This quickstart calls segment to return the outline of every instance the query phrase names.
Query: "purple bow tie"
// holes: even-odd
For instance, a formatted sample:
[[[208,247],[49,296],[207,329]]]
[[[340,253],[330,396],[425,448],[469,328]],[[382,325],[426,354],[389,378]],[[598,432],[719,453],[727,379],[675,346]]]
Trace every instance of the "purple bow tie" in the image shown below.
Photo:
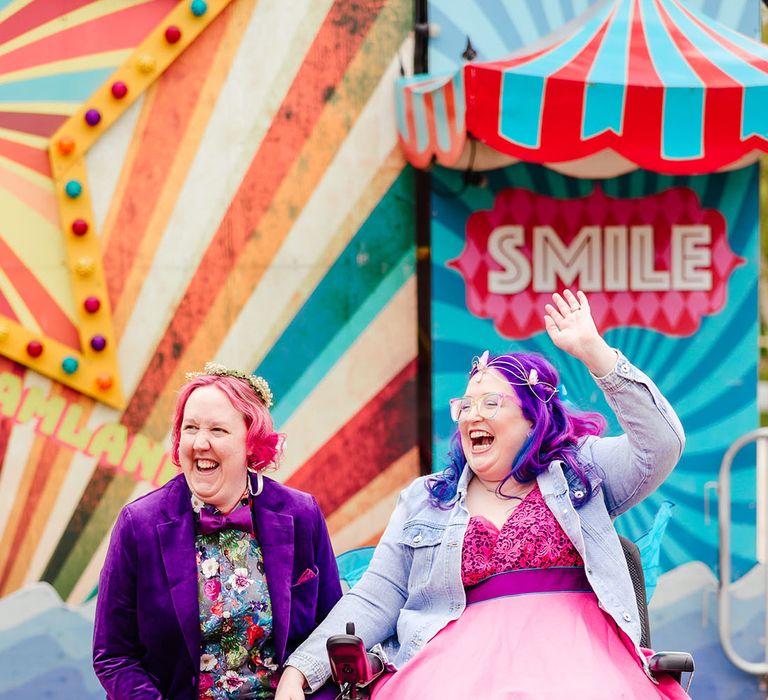
[[[225,515],[212,513],[206,508],[201,509],[199,515],[199,529],[202,534],[206,535],[223,530],[228,528],[232,528],[247,532],[253,533],[253,526],[251,516],[251,509],[247,506],[242,506],[237,508],[229,514]]]

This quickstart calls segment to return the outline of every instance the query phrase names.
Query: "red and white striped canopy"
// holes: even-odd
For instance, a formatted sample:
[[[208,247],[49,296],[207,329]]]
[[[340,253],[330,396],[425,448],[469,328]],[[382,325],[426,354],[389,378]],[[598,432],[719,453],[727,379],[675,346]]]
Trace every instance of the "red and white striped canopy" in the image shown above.
[[[607,0],[596,5],[557,32],[501,60],[467,64],[450,76],[417,76],[400,80],[397,98],[399,137],[410,163],[422,168],[434,160],[448,166],[461,164],[468,135],[513,160],[535,161],[576,176],[612,176],[640,167],[668,174],[696,174],[735,168],[753,161],[768,145],[768,47],[698,13],[679,0]]]

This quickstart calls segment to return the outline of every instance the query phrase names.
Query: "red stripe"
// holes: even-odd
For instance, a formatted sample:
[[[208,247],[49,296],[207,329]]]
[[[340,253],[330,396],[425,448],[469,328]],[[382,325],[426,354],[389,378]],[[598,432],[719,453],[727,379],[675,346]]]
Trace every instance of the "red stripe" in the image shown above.
[[[540,149],[548,161],[553,156],[559,160],[568,160],[579,157],[591,148],[582,141],[582,119],[587,79],[608,30],[616,15],[616,8],[590,40],[573,59],[546,79],[540,122]]]
[[[446,116],[446,121],[449,134],[453,134],[457,133],[456,99],[456,93],[453,79],[443,87],[443,95],[445,104]]]
[[[157,0],[153,3],[140,5],[97,17],[90,21],[64,30],[25,45],[0,57],[0,73],[10,72],[76,57],[135,47],[154,29],[169,12],[176,3],[168,0]]]
[[[203,79],[213,61],[234,13],[223,12],[207,29],[163,74],[157,82],[143,130],[136,139],[137,143],[127,180],[132,185],[124,191],[103,258],[105,275],[110,301],[114,309],[120,299],[127,278],[139,253],[165,183],[168,179],[179,152],[179,144],[185,135],[205,84]],[[168,138],[168,133],[173,133],[176,138]]]
[[[35,463],[26,465],[26,471],[32,470],[33,474],[22,510],[24,514],[24,522],[31,522],[37,510],[40,494],[44,491],[46,483],[49,478],[56,459],[60,454],[62,449],[60,445],[52,440],[46,439]],[[13,542],[9,551],[13,552],[21,551],[25,540],[30,534],[28,527],[17,527],[13,535]],[[78,392],[67,387],[61,386],[56,394],[64,399],[67,405],[78,403],[82,395]],[[6,561],[6,566],[0,577],[0,592],[5,588],[13,566]],[[8,529],[6,536],[12,531]]]
[[[0,138],[0,156],[4,156],[23,166],[35,171],[47,177],[51,177],[50,163],[46,152],[38,148]]]
[[[99,1],[100,0],[33,0],[33,1],[0,23],[0,44],[15,38],[31,30],[77,9]]]
[[[55,300],[4,240],[0,236],[0,258],[2,262],[3,270],[12,284],[32,313],[44,334],[76,349],[80,350],[79,334],[77,329],[61,309]]]
[[[26,470],[35,470],[26,497],[23,511],[25,524],[33,519],[37,507],[39,495],[44,488],[59,450],[59,445],[50,440],[45,440],[38,460],[35,465],[26,464]],[[22,548],[23,542],[29,531],[27,526],[20,524],[13,532],[13,539],[9,552],[16,552]],[[6,566],[0,574],[0,591],[4,590],[9,576],[13,568],[13,558],[6,562]]]
[[[431,162],[433,154],[428,143],[423,151],[418,151],[418,144],[416,118],[414,107],[414,93],[411,89],[407,89],[404,94],[405,100],[405,110],[407,130],[407,139],[403,143],[410,162],[416,167],[424,168]]]
[[[285,482],[290,486],[313,493],[327,517],[363,488],[373,479],[417,444],[416,360],[413,360],[386,386],[298,470]]]
[[[73,550],[80,542],[80,538],[103,499],[114,479],[114,471],[110,468],[104,468],[100,465],[93,473],[87,487],[83,492],[51,556],[40,579],[54,584],[69,558]],[[110,509],[111,513],[109,523],[98,527],[99,534],[98,539],[107,534],[109,525],[115,518],[118,511],[131,492],[132,480],[124,476],[123,489],[115,489],[116,493],[111,494]],[[89,557],[98,545],[89,541],[87,545],[81,544],[85,549],[80,554],[85,558]]]
[[[507,141],[498,136],[499,115],[502,79],[504,72],[485,65],[476,66],[469,64],[465,69],[464,75],[467,107],[466,120],[466,132],[502,152],[508,152]]]
[[[763,72],[768,74],[768,60],[764,59],[757,55],[749,52],[731,41],[726,37],[717,33],[708,26],[704,24],[681,3],[677,1],[676,6],[688,16],[690,20],[722,46],[745,62]],[[756,45],[756,51],[758,47],[765,48],[765,45],[753,40]]]
[[[542,48],[526,53],[516,54],[515,56],[494,61],[488,61],[476,65],[483,69],[487,67],[491,67],[495,70],[505,70],[520,66],[524,64],[532,61],[558,48],[571,38],[565,35],[565,37],[550,44]]]
[[[123,423],[133,430],[139,430],[149,409],[155,404],[158,391],[162,391],[176,367],[184,348],[205,321],[218,293],[225,284],[243,249],[258,228],[259,221],[266,211],[302,149],[326,104],[328,88],[340,82],[382,7],[383,0],[361,4],[355,0],[338,0],[332,6],[282,104],[261,144],[241,185],[200,263],[188,288],[155,351],[152,359],[122,419]]]
[[[583,108],[583,91],[588,88],[588,75],[582,69],[595,58],[586,50],[565,68],[547,79],[539,148],[525,148],[504,139],[498,132],[498,115],[503,70],[531,60],[527,55],[499,62],[465,66],[467,98],[467,131],[499,151],[533,162],[560,162],[586,157],[609,147],[639,166],[665,173],[686,173],[711,172],[737,160],[752,149],[766,150],[766,140],[755,135],[742,142],[740,129],[743,91],[733,79],[708,61],[674,24],[661,6],[661,0],[656,0],[663,23],[681,53],[707,86],[704,108],[704,157],[681,161],[665,160],[662,151],[662,116],[666,89],[653,66],[645,35],[646,30],[639,1],[632,0],[630,34],[628,45],[628,72],[621,134],[606,132],[586,141],[581,141],[580,124]],[[768,61],[749,55],[691,17],[706,31],[725,47],[758,69],[768,73]],[[601,35],[609,25],[602,23]]]
[[[492,61],[476,64],[467,64],[464,68],[464,78],[467,108],[466,119],[466,129],[469,134],[503,153],[513,154],[520,158],[519,153],[535,153],[534,160],[538,161],[540,150],[523,148],[512,144],[499,133],[499,111],[501,107],[501,92],[503,75],[556,49],[566,42],[569,37],[564,37],[545,47],[526,54],[518,55],[497,61]],[[570,114],[573,109],[570,105],[565,112]],[[562,120],[562,110],[557,117]]]
[[[454,81],[452,80],[444,87],[444,97],[446,108],[446,118],[450,142],[448,151],[446,155],[448,165],[454,162],[460,155],[465,143],[465,127],[459,128],[457,117],[457,96]]]
[[[434,105],[433,92],[427,92],[422,95],[424,111],[426,121],[428,144],[427,148],[431,151],[431,154],[436,154],[440,151],[437,139],[436,126],[436,118]]]
[[[51,136],[61,125],[68,117],[62,115],[29,113],[23,112],[0,112],[0,128],[41,136]]]
[[[741,122],[744,90],[744,86],[708,60],[698,49],[680,30],[663,7],[659,5],[659,12],[666,29],[680,53],[705,85],[703,125],[703,157],[708,161],[714,161],[724,164],[736,158],[741,151]]]
[[[659,158],[661,153],[661,120],[664,96],[664,87],[653,65],[645,37],[645,32],[639,2],[635,0],[633,4],[633,12],[629,45],[628,82],[626,92],[622,135],[616,139],[622,144],[640,144],[640,148],[654,151],[645,155],[646,162],[649,156]],[[624,148],[621,153],[627,153]]]
[[[678,8],[683,12],[704,32],[726,49],[745,62],[768,76],[768,60],[749,52],[731,41],[726,37],[719,34],[703,23],[684,6],[677,1]],[[742,142],[742,124],[740,120],[738,127],[737,138],[734,144],[738,144],[740,148],[734,148],[731,153],[722,155],[723,165],[733,161],[735,155],[744,155],[754,148],[766,152],[766,139],[756,134],[748,137]],[[764,47],[764,45],[754,42],[758,46]]]

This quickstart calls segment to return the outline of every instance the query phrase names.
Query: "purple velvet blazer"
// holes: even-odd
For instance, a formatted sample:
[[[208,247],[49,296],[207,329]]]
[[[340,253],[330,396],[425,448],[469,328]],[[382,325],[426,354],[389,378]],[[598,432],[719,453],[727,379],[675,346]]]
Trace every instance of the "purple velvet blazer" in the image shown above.
[[[124,507],[116,521],[100,580],[94,631],[94,669],[111,700],[197,699],[200,650],[200,632],[194,520],[189,491],[182,474],[162,487]],[[335,605],[341,594],[338,572],[324,518],[314,497],[265,478],[262,493],[253,499],[252,514],[263,557],[273,611],[273,635],[277,661],[281,665]],[[297,583],[307,569],[315,574]]]

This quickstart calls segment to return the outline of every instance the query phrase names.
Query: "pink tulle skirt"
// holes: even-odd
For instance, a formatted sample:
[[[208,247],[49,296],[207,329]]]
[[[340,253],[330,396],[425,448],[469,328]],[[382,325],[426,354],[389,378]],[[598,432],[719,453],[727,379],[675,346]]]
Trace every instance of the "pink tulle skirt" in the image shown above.
[[[373,691],[372,700],[658,700],[683,700],[690,696],[670,677],[660,678],[658,686],[646,675],[630,641],[611,618],[600,609],[595,593],[584,591],[550,591],[546,592],[527,592],[482,600],[468,605],[460,618],[448,624],[410,661],[399,671],[382,679]]]

